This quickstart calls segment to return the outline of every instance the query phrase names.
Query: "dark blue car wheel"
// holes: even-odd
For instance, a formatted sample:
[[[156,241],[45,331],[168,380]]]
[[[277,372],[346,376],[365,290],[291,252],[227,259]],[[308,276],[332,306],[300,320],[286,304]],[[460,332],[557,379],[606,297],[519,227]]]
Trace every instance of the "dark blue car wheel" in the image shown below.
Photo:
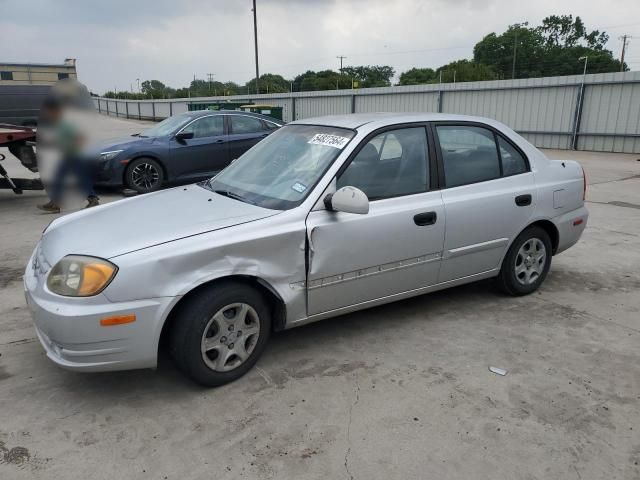
[[[148,193],[157,190],[162,186],[164,179],[164,174],[162,166],[156,160],[149,158],[139,158],[129,163],[125,178],[127,187],[132,189],[140,193]]]

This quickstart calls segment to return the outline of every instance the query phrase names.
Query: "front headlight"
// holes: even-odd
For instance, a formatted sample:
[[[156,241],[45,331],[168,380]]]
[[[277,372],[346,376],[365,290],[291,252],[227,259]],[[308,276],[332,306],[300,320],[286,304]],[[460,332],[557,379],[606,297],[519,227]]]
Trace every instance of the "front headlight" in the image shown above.
[[[115,150],[113,151],[101,152],[99,155],[101,160],[105,161],[110,160],[114,158],[124,150]]]
[[[80,297],[84,297],[96,295],[106,288],[117,272],[117,266],[106,260],[94,257],[74,255],[68,255],[58,262],[51,270],[47,279],[47,287],[54,293],[65,296]]]

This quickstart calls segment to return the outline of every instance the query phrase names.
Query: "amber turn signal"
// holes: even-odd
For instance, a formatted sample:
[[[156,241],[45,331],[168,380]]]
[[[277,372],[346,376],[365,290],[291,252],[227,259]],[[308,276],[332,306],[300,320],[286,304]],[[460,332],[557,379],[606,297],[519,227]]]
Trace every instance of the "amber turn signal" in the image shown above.
[[[102,318],[100,321],[100,326],[112,326],[126,324],[131,323],[136,321],[136,314],[128,314],[126,315],[121,315]]]

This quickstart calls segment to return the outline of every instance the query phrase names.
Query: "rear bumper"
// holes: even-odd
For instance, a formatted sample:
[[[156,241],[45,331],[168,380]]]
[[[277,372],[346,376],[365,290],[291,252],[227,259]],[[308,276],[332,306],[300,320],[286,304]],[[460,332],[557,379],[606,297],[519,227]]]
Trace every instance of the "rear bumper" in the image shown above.
[[[589,214],[587,208],[583,206],[579,208],[554,218],[553,221],[558,229],[559,237],[558,247],[555,253],[558,254],[576,244],[580,238],[587,224]]]

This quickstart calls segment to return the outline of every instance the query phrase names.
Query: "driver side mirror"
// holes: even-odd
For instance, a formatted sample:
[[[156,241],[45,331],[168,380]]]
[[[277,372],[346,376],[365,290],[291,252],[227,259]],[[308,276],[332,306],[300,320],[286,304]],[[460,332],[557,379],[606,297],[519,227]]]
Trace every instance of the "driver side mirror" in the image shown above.
[[[356,187],[346,186],[341,188],[332,194],[328,194],[324,199],[324,203],[326,208],[331,211],[338,211],[347,213],[362,214],[367,214],[369,210],[369,201],[365,193]]]
[[[183,131],[181,132],[180,132],[175,135],[175,139],[180,142],[183,142],[184,140],[191,139],[195,136],[193,132],[187,132]]]

